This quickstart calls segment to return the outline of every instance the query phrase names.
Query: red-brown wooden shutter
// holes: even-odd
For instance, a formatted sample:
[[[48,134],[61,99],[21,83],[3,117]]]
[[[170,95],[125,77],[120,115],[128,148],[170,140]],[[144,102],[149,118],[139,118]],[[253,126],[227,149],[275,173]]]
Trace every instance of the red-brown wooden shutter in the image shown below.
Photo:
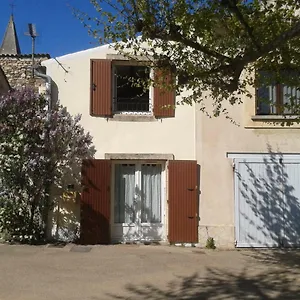
[[[110,205],[110,194],[111,172],[111,160],[104,160],[92,159],[90,160],[84,160],[82,168],[82,178],[83,190],[81,198],[81,212],[80,241],[84,244],[106,244],[110,243],[110,214],[111,210]]]
[[[169,178],[169,188],[168,192],[169,198],[168,206],[169,212],[169,242],[174,243],[194,243],[198,241],[198,209],[199,205],[198,178],[198,166],[196,161],[169,161],[169,166],[168,170]]]
[[[112,116],[112,67],[111,60],[98,59],[96,60],[91,60],[91,115],[96,116]]]
[[[154,116],[160,118],[170,117],[174,117],[175,115],[175,92],[173,89],[172,91],[158,87],[154,87]],[[167,75],[163,75],[165,76],[165,78],[161,78],[159,77],[163,76],[161,71],[157,70],[155,70],[155,81],[161,82],[165,82],[167,84],[171,83],[172,78],[171,74]]]

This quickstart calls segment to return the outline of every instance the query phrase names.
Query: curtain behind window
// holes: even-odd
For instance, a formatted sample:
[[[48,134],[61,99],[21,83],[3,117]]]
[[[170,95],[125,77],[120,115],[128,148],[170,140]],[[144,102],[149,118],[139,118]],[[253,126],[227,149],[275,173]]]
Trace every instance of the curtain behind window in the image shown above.
[[[115,223],[135,223],[136,213],[135,192],[135,165],[127,165],[116,165],[115,172],[115,186],[114,219]]]
[[[142,223],[161,223],[161,165],[150,165],[144,164],[141,169],[142,173],[142,181],[141,204],[141,219]]]

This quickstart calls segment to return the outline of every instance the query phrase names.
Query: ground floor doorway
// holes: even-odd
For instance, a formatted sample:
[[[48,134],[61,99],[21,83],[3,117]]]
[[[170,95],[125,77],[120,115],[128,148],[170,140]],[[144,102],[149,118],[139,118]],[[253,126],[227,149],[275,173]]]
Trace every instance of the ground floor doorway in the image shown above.
[[[198,241],[199,203],[199,167],[196,161],[181,160],[147,161],[140,160],[130,161],[93,159],[83,161],[82,176],[83,189],[80,204],[80,239],[82,244],[103,244],[140,241],[168,241],[172,243],[194,243]]]
[[[164,232],[165,206],[165,165],[161,163],[144,163],[140,162],[136,163],[123,163],[115,162],[113,176],[114,191],[112,195],[112,241],[122,241],[126,242],[133,241],[150,241],[161,240],[165,238]]]

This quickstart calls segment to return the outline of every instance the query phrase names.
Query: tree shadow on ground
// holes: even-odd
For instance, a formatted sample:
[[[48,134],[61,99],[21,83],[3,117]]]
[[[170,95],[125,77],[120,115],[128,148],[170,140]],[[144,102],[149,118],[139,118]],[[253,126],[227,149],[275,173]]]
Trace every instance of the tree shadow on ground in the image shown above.
[[[79,238],[80,218],[80,196],[82,192],[81,178],[82,164],[82,157],[76,157],[71,164],[66,167],[60,182],[53,186],[51,193],[54,202],[54,206],[49,216],[49,230],[47,234],[49,240],[69,242],[77,242]],[[89,150],[87,156],[89,158],[93,158],[96,152],[93,146]]]
[[[186,277],[179,277],[168,284],[166,289],[162,289],[150,284],[137,286],[133,284],[126,286],[126,291],[129,295],[124,296],[108,295],[114,299],[144,299],[151,300],[174,299],[198,300],[205,299],[217,299],[215,300],[235,299],[300,299],[300,287],[299,283],[300,273],[290,269],[286,270],[275,268],[266,270],[266,267],[262,272],[249,266],[241,271],[226,271],[216,268],[210,268],[206,269],[205,275],[199,275],[196,273]]]
[[[285,267],[298,268],[299,268],[300,271],[300,250],[298,249],[253,249],[242,254],[245,256],[250,257],[262,262],[263,263],[269,265],[273,265]]]

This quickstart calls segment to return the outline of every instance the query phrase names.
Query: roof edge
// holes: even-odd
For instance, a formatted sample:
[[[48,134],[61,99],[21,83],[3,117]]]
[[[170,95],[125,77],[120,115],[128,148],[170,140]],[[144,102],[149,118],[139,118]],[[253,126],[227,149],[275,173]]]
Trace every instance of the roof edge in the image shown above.
[[[19,58],[31,58],[32,56],[32,54],[0,54],[0,58],[6,57]],[[51,58],[51,55],[47,53],[38,53],[34,54],[34,57],[37,58],[41,57],[45,57],[49,59]]]
[[[99,50],[103,50],[110,47],[110,46],[114,44],[110,43],[112,44],[105,44],[100,46],[87,49],[79,51],[66,54],[65,55],[52,57],[49,61],[42,63],[50,63],[56,59],[66,59],[71,58],[75,56],[81,56],[90,53],[95,52]]]

